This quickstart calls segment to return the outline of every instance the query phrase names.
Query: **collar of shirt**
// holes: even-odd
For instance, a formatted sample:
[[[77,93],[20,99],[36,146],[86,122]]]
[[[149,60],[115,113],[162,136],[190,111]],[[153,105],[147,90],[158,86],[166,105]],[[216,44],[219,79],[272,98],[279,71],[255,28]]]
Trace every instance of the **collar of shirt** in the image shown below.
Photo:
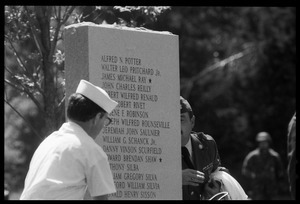
[[[188,150],[190,154],[190,158],[192,161],[192,149],[191,142],[191,138],[189,138],[189,140],[185,146]]]
[[[78,135],[80,137],[86,139],[84,140],[88,140],[94,142],[93,138],[88,135],[81,126],[76,123],[71,121],[68,121],[62,125],[60,131],[64,132],[77,133],[76,135]]]

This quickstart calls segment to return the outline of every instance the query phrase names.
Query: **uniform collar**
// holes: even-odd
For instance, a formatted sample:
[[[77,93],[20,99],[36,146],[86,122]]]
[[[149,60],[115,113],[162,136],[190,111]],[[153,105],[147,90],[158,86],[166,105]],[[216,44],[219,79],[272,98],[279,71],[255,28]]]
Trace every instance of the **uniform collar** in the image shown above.
[[[60,130],[64,132],[71,133],[75,134],[74,133],[80,137],[87,138],[91,138],[89,139],[93,140],[93,138],[87,134],[83,128],[79,125],[77,123],[70,121],[65,122],[61,127]]]

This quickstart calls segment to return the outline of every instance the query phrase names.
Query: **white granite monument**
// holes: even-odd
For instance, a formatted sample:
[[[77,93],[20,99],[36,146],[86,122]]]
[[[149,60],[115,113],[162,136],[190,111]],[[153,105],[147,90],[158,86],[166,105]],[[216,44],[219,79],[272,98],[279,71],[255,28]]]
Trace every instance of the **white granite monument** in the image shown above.
[[[167,32],[153,31],[141,28],[130,28],[113,25],[98,25],[90,23],[80,23],[66,27],[64,39],[65,47],[65,62],[66,100],[75,90],[80,80],[84,79],[106,90],[110,97],[119,103],[118,107],[109,115],[113,120],[111,124],[103,129],[95,141],[101,146],[108,156],[116,187],[117,193],[110,195],[109,199],[131,200],[164,199],[182,199],[181,150],[180,122],[179,83],[179,59],[178,36]]]

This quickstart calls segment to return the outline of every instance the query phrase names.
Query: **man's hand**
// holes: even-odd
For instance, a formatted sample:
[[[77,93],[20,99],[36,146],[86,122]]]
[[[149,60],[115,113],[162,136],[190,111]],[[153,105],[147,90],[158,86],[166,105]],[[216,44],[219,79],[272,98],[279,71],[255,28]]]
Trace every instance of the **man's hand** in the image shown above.
[[[187,185],[198,186],[199,184],[204,182],[204,173],[193,169],[185,169],[183,170],[182,171],[182,185]]]
[[[213,179],[210,182],[206,183],[204,188],[205,196],[208,199],[212,197],[214,195],[220,192],[220,188],[221,186],[220,182],[218,182]]]

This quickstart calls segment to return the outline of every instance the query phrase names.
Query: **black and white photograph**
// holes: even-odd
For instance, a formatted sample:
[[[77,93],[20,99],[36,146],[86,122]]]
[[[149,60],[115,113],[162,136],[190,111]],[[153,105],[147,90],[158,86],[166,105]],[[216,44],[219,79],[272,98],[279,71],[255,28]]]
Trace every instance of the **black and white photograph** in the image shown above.
[[[229,5],[181,6],[160,6],[36,5],[4,5],[4,200],[216,200],[296,200],[297,163],[296,148],[296,6],[235,6]]]

